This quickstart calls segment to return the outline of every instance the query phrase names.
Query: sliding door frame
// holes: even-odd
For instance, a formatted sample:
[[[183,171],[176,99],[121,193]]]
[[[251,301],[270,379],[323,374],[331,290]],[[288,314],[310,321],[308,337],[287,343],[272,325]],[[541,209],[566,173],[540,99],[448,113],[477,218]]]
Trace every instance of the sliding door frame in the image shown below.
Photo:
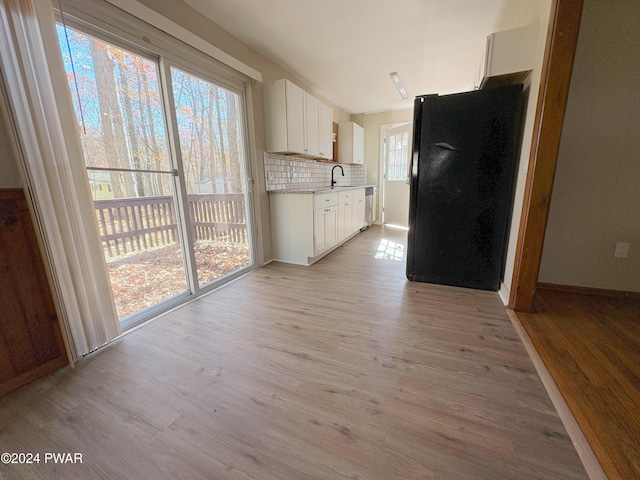
[[[176,206],[176,215],[180,224],[179,238],[182,243],[184,269],[188,290],[120,320],[121,328],[125,331],[184,303],[213,290],[253,270],[258,268],[257,235],[254,198],[252,185],[253,181],[247,107],[247,91],[249,78],[190,46],[186,45],[127,13],[122,12],[111,5],[102,3],[92,10],[89,1],[86,8],[79,9],[76,3],[63,1],[64,23],[59,10],[55,9],[56,20],[71,28],[155,62],[158,68],[158,77],[170,165],[178,172],[173,178]],[[174,105],[170,70],[172,66],[234,93],[238,95],[240,148],[242,159],[245,213],[250,262],[248,266],[218,278],[201,287],[198,283],[196,262],[189,215],[186,185]],[[129,31],[142,32],[141,36],[133,34]],[[176,46],[175,51],[171,48],[173,41]]]
[[[190,224],[186,183],[183,160],[178,128],[171,71],[172,67],[237,94],[239,99],[239,133],[242,139],[241,145],[242,169],[245,175],[242,179],[244,190],[245,215],[250,261],[248,266],[214,280],[203,286],[199,285],[195,252],[193,248],[187,248],[185,253],[189,256],[188,280],[190,287],[196,296],[217,288],[223,284],[249,272],[257,267],[256,242],[255,238],[251,167],[249,159],[248,137],[247,132],[246,100],[243,89],[238,86],[228,82],[211,71],[182,63],[168,58],[160,57],[160,75],[163,87],[162,91],[169,132],[170,142],[170,151],[174,159],[176,167],[179,173],[177,178],[179,210],[185,217],[182,222],[183,236],[188,245],[194,245],[193,231]]]

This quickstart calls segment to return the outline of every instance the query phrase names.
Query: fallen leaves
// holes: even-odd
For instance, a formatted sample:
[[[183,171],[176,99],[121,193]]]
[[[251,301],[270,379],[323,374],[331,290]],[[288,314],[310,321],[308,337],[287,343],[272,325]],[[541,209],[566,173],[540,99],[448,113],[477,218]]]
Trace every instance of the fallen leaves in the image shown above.
[[[182,251],[178,244],[166,247],[146,250],[142,252],[112,259],[106,262],[119,319],[122,319],[187,291],[186,269]],[[197,242],[194,247],[196,261],[198,282],[201,287],[250,264],[250,255],[248,245],[219,242]]]

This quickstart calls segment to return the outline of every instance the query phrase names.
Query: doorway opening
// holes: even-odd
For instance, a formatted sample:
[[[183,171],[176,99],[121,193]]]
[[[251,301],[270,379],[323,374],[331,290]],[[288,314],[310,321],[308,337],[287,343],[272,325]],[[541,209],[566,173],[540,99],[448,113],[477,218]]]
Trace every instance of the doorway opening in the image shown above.
[[[403,123],[401,124],[381,125],[381,181],[382,199],[381,218],[384,225],[408,229],[409,205],[409,174],[412,139],[412,123]]]

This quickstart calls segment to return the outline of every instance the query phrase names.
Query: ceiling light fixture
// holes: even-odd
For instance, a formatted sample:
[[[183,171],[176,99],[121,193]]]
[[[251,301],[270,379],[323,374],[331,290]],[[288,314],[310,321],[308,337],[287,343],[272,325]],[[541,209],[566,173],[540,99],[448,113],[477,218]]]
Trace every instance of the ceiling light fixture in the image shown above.
[[[398,73],[397,72],[393,72],[389,74],[392,81],[394,85],[403,99],[407,99],[408,98],[408,94]]]

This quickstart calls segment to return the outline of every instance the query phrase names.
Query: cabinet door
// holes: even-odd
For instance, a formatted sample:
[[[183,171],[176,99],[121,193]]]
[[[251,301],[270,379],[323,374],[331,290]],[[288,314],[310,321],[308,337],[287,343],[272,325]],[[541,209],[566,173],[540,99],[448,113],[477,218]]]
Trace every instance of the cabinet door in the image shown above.
[[[338,241],[342,241],[347,235],[347,226],[345,222],[346,216],[346,209],[347,203],[340,203],[337,207],[337,237]]]
[[[319,156],[322,158],[331,160],[333,157],[332,124],[332,109],[323,104],[319,104]]]
[[[327,242],[326,229],[325,223],[326,221],[325,217],[328,209],[321,208],[314,211],[314,256],[316,256],[324,251],[328,248]]]
[[[353,163],[362,164],[364,161],[364,129],[359,125],[353,122],[344,122],[339,124],[339,162],[349,164]]]
[[[352,199],[345,206],[345,220],[346,230],[347,236],[351,235],[355,230],[355,226],[354,215],[355,205]]]
[[[289,152],[305,154],[305,91],[287,80],[285,83],[286,109],[287,137],[288,149]]]
[[[319,156],[319,115],[320,103],[316,98],[305,92],[305,104],[306,108],[305,115],[306,123],[305,127],[306,135],[306,142],[305,153],[311,156]]]
[[[326,208],[325,213],[325,235],[326,245],[328,249],[336,245],[338,240],[337,229],[337,206]]]
[[[337,221],[338,227],[338,241],[341,241],[350,235],[355,231],[354,224],[354,204],[351,198],[344,203],[338,205]]]
[[[353,140],[353,162],[357,164],[363,164],[364,160],[364,129],[358,125],[354,123]]]
[[[365,200],[364,189],[360,190],[357,190],[354,196],[355,200],[355,212],[354,217],[355,229],[359,230],[365,226]]]

